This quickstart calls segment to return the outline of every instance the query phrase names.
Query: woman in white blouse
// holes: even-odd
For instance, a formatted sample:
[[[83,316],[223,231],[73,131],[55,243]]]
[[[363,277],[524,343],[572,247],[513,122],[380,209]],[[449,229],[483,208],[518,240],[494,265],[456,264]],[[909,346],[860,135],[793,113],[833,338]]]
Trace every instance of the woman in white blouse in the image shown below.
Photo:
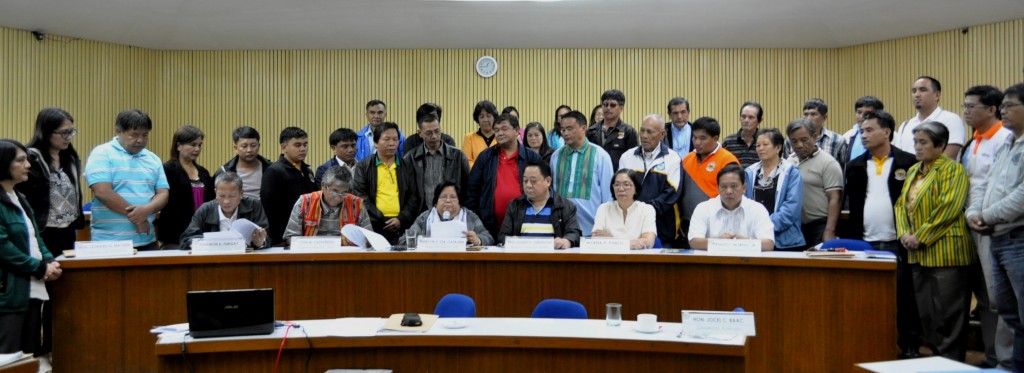
[[[611,189],[615,200],[604,203],[598,208],[592,233],[592,237],[609,237],[629,239],[631,249],[635,250],[653,247],[657,233],[655,209],[650,205],[634,200],[641,192],[641,183],[639,174],[634,171],[623,169],[614,174]]]

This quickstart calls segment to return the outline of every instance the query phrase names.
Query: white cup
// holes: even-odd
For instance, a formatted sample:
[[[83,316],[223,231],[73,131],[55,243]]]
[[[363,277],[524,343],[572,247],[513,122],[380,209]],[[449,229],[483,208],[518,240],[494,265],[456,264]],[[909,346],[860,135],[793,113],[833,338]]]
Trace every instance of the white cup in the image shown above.
[[[657,330],[657,315],[653,314],[645,313],[643,314],[637,314],[637,329],[645,331]]]

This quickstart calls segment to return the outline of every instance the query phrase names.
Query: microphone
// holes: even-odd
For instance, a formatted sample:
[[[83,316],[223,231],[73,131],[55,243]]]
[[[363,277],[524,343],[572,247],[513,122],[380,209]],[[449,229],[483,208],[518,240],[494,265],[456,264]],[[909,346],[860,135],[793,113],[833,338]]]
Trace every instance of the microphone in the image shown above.
[[[450,211],[443,211],[442,218],[443,221],[447,221],[451,219],[451,215]]]

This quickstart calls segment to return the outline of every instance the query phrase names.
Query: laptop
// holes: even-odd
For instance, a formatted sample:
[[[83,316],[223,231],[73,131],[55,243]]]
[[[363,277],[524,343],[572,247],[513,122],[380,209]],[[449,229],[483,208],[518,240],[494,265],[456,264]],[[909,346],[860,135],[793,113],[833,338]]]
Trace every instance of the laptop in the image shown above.
[[[190,336],[196,338],[270,334],[274,332],[275,316],[274,290],[270,288],[264,289],[250,289],[207,291],[189,291],[186,296]]]

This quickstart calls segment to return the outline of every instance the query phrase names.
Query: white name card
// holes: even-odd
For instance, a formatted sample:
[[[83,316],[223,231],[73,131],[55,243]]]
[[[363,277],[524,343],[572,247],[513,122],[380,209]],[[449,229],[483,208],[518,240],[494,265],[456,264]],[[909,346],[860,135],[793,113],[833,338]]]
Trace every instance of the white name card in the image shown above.
[[[554,237],[513,237],[506,237],[504,248],[506,251],[529,252],[545,252],[554,251]]]
[[[119,240],[117,241],[77,241],[75,244],[75,253],[77,258],[98,258],[109,257],[130,256],[134,255],[134,249],[132,240]]]
[[[760,240],[752,239],[708,239],[708,254],[724,256],[741,256],[745,257],[756,256],[761,256],[762,253]]]
[[[294,253],[314,253],[337,252],[341,251],[341,236],[296,236],[290,238],[290,251]]]
[[[756,336],[756,331],[754,314],[750,312],[694,311],[684,311],[682,313],[682,333],[688,335],[733,335]]]
[[[199,255],[236,254],[244,254],[246,251],[246,245],[243,239],[239,238],[233,239],[194,239],[191,244],[191,248],[192,254]]]
[[[599,254],[628,254],[630,251],[630,242],[628,239],[608,238],[582,238],[580,245],[580,253]]]
[[[426,237],[420,236],[417,240],[417,244],[416,249],[422,251],[453,252],[462,252],[466,251],[466,238],[453,237]]]

